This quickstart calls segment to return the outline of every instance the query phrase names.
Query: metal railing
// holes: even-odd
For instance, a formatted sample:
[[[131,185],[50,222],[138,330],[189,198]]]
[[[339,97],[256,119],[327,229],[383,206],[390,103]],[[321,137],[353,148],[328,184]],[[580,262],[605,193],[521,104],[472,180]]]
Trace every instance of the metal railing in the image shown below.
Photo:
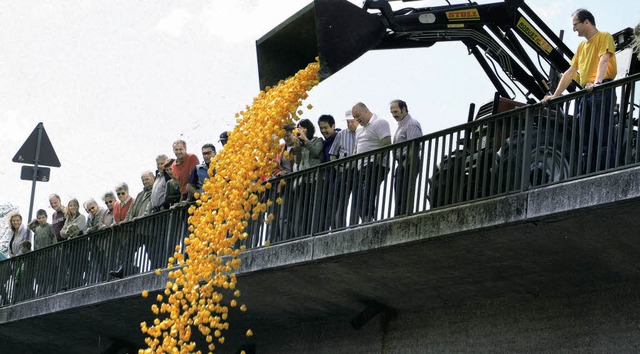
[[[270,200],[272,204],[264,215],[273,214],[273,221],[264,229],[253,229],[255,246],[269,239],[271,243],[360,225],[369,222],[413,214],[468,201],[512,193],[639,163],[637,152],[639,99],[636,95],[640,75],[636,75],[599,86],[591,92],[581,91],[553,100],[549,105],[538,104],[521,107],[385,148],[327,163],[272,180],[272,184],[279,187],[262,196],[262,200]],[[496,99],[492,106],[519,106],[511,101]],[[282,197],[282,204],[276,203]]]
[[[109,271],[122,267],[124,276],[139,274],[166,267],[168,258],[174,254],[176,245],[182,245],[183,238],[187,235],[188,219],[187,207],[182,207],[156,213],[137,220],[121,224],[102,230],[61,242],[57,244],[0,262],[0,307],[31,299],[96,284],[110,280]]]
[[[599,86],[591,93],[581,91],[556,99],[548,105],[537,104],[514,109],[442,131],[359,155],[341,159],[271,180],[273,187],[258,197],[269,207],[247,226],[250,237],[239,244],[252,248],[352,227],[381,220],[405,216],[455,204],[521,191],[562,181],[638,164],[638,115],[640,104],[636,92],[640,75],[636,75]],[[166,266],[166,261],[187,234],[187,208],[177,208],[155,214],[4,261],[0,263],[0,306],[110,280],[107,272],[122,266],[124,276],[142,273]],[[509,100],[496,100],[492,106],[509,105]]]

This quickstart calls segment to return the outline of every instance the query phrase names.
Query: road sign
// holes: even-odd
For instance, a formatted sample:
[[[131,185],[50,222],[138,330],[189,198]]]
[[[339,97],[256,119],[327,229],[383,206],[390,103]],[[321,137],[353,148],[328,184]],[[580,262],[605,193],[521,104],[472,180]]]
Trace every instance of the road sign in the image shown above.
[[[23,166],[21,170],[21,179],[24,180],[29,180],[29,181],[33,180],[33,169],[37,168],[36,181],[45,182],[49,181],[50,172],[50,168],[46,167]]]
[[[38,125],[29,136],[12,160],[14,162],[28,164],[41,165],[55,167],[60,167],[61,164],[45,130],[42,123],[39,123]],[[40,129],[41,132],[39,152],[39,156],[37,156],[38,144],[38,135]],[[35,161],[37,157],[39,161]]]
[[[28,164],[32,164],[34,166],[23,166],[21,173],[21,179],[26,180],[32,180],[32,185],[29,212],[27,220],[31,220],[33,208],[36,183],[38,181],[47,182],[49,179],[50,169],[39,167],[42,165],[56,167],[61,167],[60,162],[45,130],[42,122],[40,122],[33,131],[13,158],[13,162]]]

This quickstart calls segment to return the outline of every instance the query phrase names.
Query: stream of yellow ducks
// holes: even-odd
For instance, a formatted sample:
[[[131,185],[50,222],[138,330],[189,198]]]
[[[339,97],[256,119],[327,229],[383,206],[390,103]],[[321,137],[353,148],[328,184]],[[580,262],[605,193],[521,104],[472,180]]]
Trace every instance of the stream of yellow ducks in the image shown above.
[[[237,123],[222,151],[211,161],[209,173],[211,177],[205,181],[202,194],[198,195],[196,205],[189,208],[189,235],[184,241],[188,257],[184,258],[180,246],[176,246],[174,256],[168,259],[169,280],[163,293],[156,296],[157,304],[152,305],[151,310],[157,317],[152,324],[140,323],[141,331],[146,335],[147,349],[141,349],[138,353],[202,353],[192,335],[195,330],[199,331],[206,341],[206,352],[214,352],[216,344],[224,344],[224,332],[229,329],[228,317],[230,307],[239,307],[242,312],[247,310],[246,305],[238,302],[240,295],[235,272],[240,264],[239,254],[245,250],[245,246],[236,246],[249,236],[245,230],[251,220],[257,220],[272,202],[262,202],[258,196],[273,186],[262,177],[270,176],[277,163],[273,159],[280,149],[279,142],[285,133],[283,126],[296,120],[303,112],[300,108],[309,90],[319,82],[318,73],[320,63],[316,61],[286,80],[261,92],[245,110],[236,114]],[[223,293],[234,293],[232,298],[224,298]],[[273,220],[273,215],[268,215],[264,222]],[[247,329],[245,335],[253,336],[251,329]],[[148,291],[144,290],[141,296],[148,297]]]

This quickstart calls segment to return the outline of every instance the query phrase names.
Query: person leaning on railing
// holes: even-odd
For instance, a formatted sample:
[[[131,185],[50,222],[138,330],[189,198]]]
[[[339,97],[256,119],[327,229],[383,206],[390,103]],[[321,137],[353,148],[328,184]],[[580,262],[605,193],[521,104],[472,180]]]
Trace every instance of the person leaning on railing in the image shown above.
[[[165,200],[161,207],[162,211],[168,209],[179,203],[181,199],[180,187],[179,182],[176,177],[171,167],[175,160],[176,159],[169,159],[165,164],[165,169],[169,175],[171,179],[166,183]]]
[[[65,215],[65,223],[61,231],[61,237],[66,240],[74,238],[79,236],[83,234],[86,230],[86,217],[79,212],[79,203],[76,198],[69,200],[67,207]]]
[[[356,186],[359,194],[357,198],[358,202],[357,209],[362,222],[368,222],[374,220],[376,216],[377,196],[380,186],[386,177],[389,170],[386,154],[379,154],[374,157],[368,157],[358,161],[358,181]],[[391,144],[391,136],[389,123],[370,111],[364,103],[358,102],[352,109],[352,114],[361,126],[356,129],[356,148],[355,153],[358,154],[374,150]]]
[[[98,231],[107,227],[104,223],[104,216],[106,212],[106,209],[100,208],[95,200],[92,198],[83,203],[84,208],[88,215],[87,226],[86,234],[87,233]]]
[[[394,151],[394,158],[398,164],[395,171],[394,185],[395,197],[395,215],[406,215],[408,203],[412,204],[414,198],[410,198],[409,193],[413,193],[413,188],[409,188],[415,184],[419,169],[420,163],[420,151],[409,150],[409,146]],[[398,143],[418,138],[423,135],[420,123],[409,114],[406,102],[402,100],[397,99],[390,102],[390,112],[395,120],[398,122],[398,128],[394,134],[393,143]],[[411,171],[411,176],[408,175]]]
[[[9,257],[14,257],[22,254],[27,252],[31,250],[30,247],[27,251],[23,246],[28,240],[30,242],[32,235],[30,231],[23,223],[23,219],[20,213],[16,212],[9,213],[8,221],[11,232],[11,238],[9,244]],[[29,247],[31,244],[29,242]]]
[[[543,98],[542,102],[546,103],[551,99],[558,97],[564,92],[574,78],[579,74],[579,82],[589,93],[599,85],[612,80],[616,77],[617,71],[615,52],[615,43],[612,35],[607,32],[598,31],[594,17],[590,12],[584,9],[577,9],[572,16],[573,30],[586,39],[579,46],[571,62],[570,68],[564,72],[554,93]],[[581,149],[581,166],[582,172],[591,172],[609,167],[615,166],[616,150],[615,141],[608,140],[612,105],[616,99],[615,91],[611,89],[597,90],[578,101],[578,130],[582,144]],[[600,156],[601,166],[596,166],[597,156]],[[593,136],[593,140],[589,141],[589,136]],[[609,165],[606,165],[608,155]]]
[[[29,225],[29,227],[34,234],[34,250],[41,249],[57,243],[57,240],[52,227],[47,221],[47,214],[45,210],[39,209],[36,214],[36,219],[32,221]]]
[[[348,204],[354,189],[355,168],[345,163],[343,163],[336,166],[337,172],[335,187],[336,198],[334,198],[331,210],[334,210],[334,217],[331,225],[332,229],[346,227],[346,219]],[[356,131],[359,125],[352,115],[351,108],[345,114],[347,129],[338,132],[329,151],[331,161],[352,156],[356,146]],[[352,206],[355,201],[355,196],[352,200]],[[355,207],[351,208],[355,211]]]
[[[65,213],[65,210],[60,197],[58,194],[51,194],[49,198],[50,207],[54,210],[54,213],[52,214],[51,225],[53,229],[54,233],[58,242],[63,240],[61,236],[60,237],[60,232],[63,226],[65,221],[64,217]]]
[[[103,195],[102,199],[105,204],[107,208],[103,216],[103,224],[108,227],[109,227],[115,224],[114,213],[114,208],[116,204],[116,198],[114,192],[108,191]]]

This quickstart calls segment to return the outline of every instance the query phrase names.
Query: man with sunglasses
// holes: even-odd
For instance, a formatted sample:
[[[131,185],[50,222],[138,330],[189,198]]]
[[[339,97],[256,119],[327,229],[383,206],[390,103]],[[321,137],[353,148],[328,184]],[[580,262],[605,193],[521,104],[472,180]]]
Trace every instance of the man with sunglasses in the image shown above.
[[[196,192],[201,193],[203,192],[204,181],[209,178],[209,168],[212,158],[216,156],[216,149],[214,145],[210,143],[208,143],[202,146],[201,150],[203,158],[203,162],[195,166],[192,170],[189,176],[186,190],[188,194],[188,200],[191,201],[195,200],[194,196]]]
[[[87,229],[85,233],[95,232],[108,226],[104,224],[106,209],[99,207],[96,201],[92,198],[84,202],[83,206],[88,215],[87,225]]]
[[[121,182],[121,183],[117,185],[115,189],[119,202],[115,203],[113,214],[114,214],[114,220],[116,224],[121,222],[125,220],[128,211],[135,199],[129,195],[129,191],[128,186],[125,182]]]
[[[116,198],[113,192],[109,191],[104,194],[102,198],[107,208],[104,217],[103,222],[107,227],[111,226],[115,224],[114,215],[113,213],[116,202]]]

